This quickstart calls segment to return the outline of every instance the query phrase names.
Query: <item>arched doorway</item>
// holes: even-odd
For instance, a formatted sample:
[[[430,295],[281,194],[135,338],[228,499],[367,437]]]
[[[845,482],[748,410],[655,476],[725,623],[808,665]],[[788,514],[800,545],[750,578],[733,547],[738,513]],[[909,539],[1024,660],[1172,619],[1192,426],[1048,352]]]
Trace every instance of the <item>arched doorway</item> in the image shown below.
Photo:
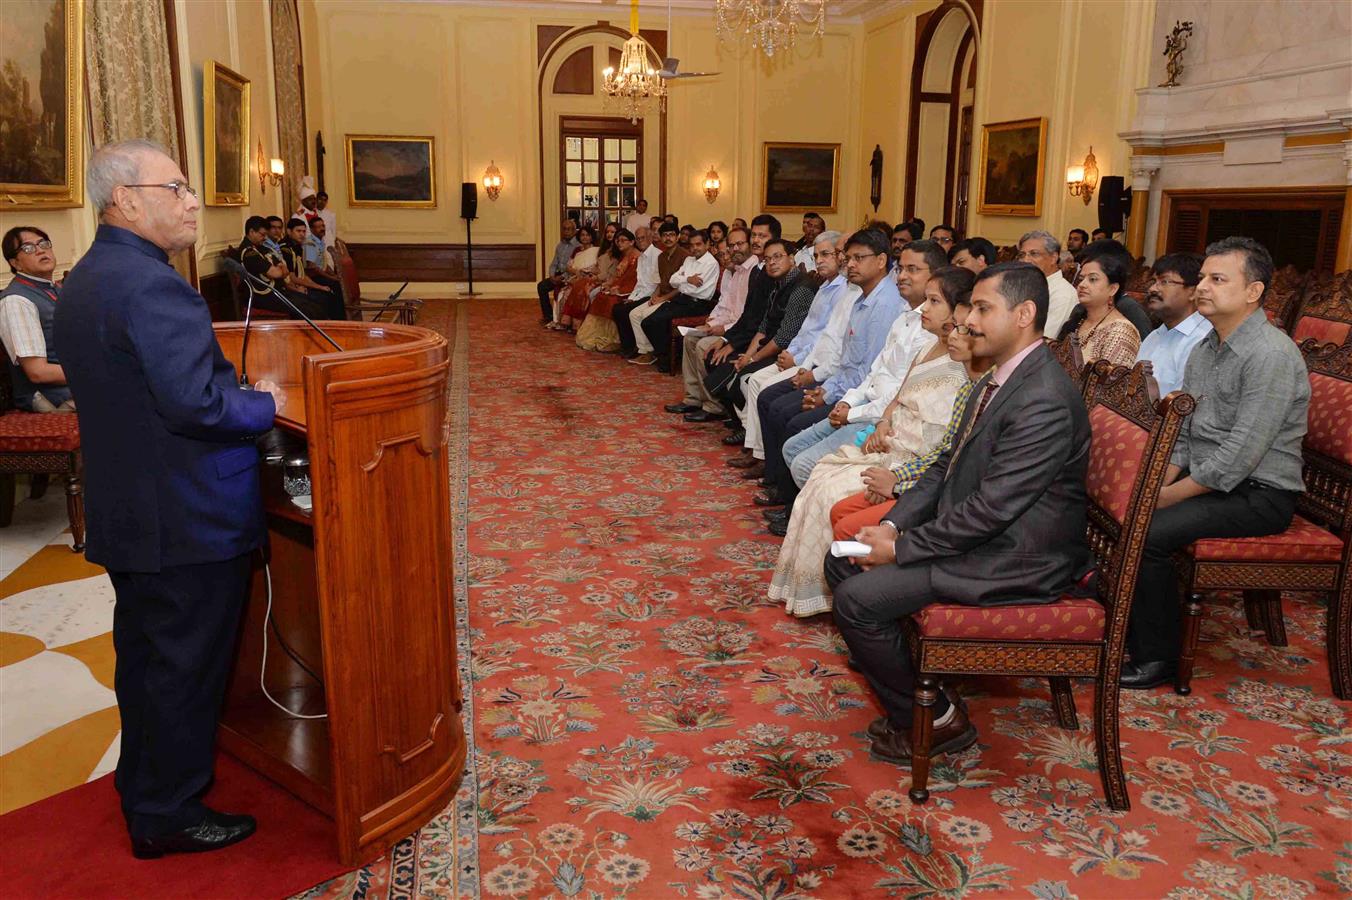
[[[980,5],[949,0],[918,20],[916,52],[912,71],[905,196],[905,216],[919,216],[931,225],[946,222],[965,235],[968,213],[974,91]]]

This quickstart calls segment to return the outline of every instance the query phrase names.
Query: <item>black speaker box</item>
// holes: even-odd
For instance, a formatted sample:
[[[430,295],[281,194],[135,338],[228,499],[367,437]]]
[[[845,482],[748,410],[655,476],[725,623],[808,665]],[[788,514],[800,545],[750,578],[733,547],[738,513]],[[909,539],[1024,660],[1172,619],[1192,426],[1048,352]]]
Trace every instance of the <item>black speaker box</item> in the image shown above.
[[[1111,234],[1121,232],[1124,228],[1123,218],[1131,213],[1132,195],[1126,184],[1123,176],[1104,176],[1099,182],[1098,215],[1098,226]]]
[[[472,220],[477,218],[477,184],[474,182],[462,182],[461,201],[461,208],[460,217],[466,219]]]

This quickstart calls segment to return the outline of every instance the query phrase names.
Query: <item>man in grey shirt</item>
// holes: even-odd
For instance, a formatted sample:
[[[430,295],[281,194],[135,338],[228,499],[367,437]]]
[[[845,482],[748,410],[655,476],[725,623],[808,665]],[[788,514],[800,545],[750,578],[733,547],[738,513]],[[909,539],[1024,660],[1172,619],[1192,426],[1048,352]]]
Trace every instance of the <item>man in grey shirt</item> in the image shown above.
[[[1126,642],[1132,659],[1123,665],[1121,683],[1125,688],[1148,688],[1174,679],[1181,638],[1181,609],[1172,554],[1200,539],[1261,536],[1282,532],[1292,521],[1297,495],[1303,490],[1301,446],[1306,430],[1310,389],[1304,358],[1288,336],[1270,324],[1260,303],[1272,279],[1273,265],[1268,249],[1249,238],[1230,237],[1209,245],[1195,296],[1198,310],[1215,329],[1194,348],[1186,364],[1182,389],[1197,400],[1196,410],[1184,424],[1173,454],[1143,553]]]
[[[547,324],[553,320],[553,311],[551,299],[553,291],[562,284],[563,278],[574,251],[579,245],[576,236],[577,223],[569,217],[562,222],[561,239],[557,245],[544,279],[536,285],[541,309],[541,325]]]

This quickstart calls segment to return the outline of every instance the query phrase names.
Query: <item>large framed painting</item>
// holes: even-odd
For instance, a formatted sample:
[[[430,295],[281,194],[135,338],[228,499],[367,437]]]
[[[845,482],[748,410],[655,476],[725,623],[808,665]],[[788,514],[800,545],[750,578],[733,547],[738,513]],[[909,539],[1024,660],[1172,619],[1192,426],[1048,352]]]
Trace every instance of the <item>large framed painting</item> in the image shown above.
[[[765,142],[762,173],[761,207],[762,211],[800,211],[835,212],[837,207],[840,143],[781,143]]]
[[[346,135],[346,147],[349,206],[376,208],[436,208],[434,138],[429,136]]]
[[[983,215],[1040,216],[1043,195],[1047,122],[1045,116],[983,125],[978,212]]]
[[[83,202],[83,165],[84,131],[82,19],[83,0],[9,0],[4,5],[0,59],[0,203],[7,209],[80,207]]]
[[[204,168],[206,184],[204,201],[207,206],[245,206],[249,204],[248,138],[250,133],[250,80],[213,61],[207,60],[203,67],[204,95]]]

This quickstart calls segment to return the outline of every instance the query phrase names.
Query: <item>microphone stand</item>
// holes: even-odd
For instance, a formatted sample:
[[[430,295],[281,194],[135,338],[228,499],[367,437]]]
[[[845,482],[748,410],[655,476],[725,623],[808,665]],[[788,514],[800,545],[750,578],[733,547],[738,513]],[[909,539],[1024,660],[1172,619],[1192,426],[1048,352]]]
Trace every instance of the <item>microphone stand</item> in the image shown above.
[[[308,324],[310,328],[321,336],[337,351],[343,352],[344,348],[335,341],[329,334],[307,315],[288,297],[282,292],[277,290],[275,285],[268,284],[266,291],[278,299],[288,308]],[[255,277],[246,271],[246,275],[252,283]]]
[[[249,295],[247,303],[241,352],[241,360],[240,387],[247,390],[252,388],[247,375],[247,354],[255,292],[252,285],[245,283]]]

